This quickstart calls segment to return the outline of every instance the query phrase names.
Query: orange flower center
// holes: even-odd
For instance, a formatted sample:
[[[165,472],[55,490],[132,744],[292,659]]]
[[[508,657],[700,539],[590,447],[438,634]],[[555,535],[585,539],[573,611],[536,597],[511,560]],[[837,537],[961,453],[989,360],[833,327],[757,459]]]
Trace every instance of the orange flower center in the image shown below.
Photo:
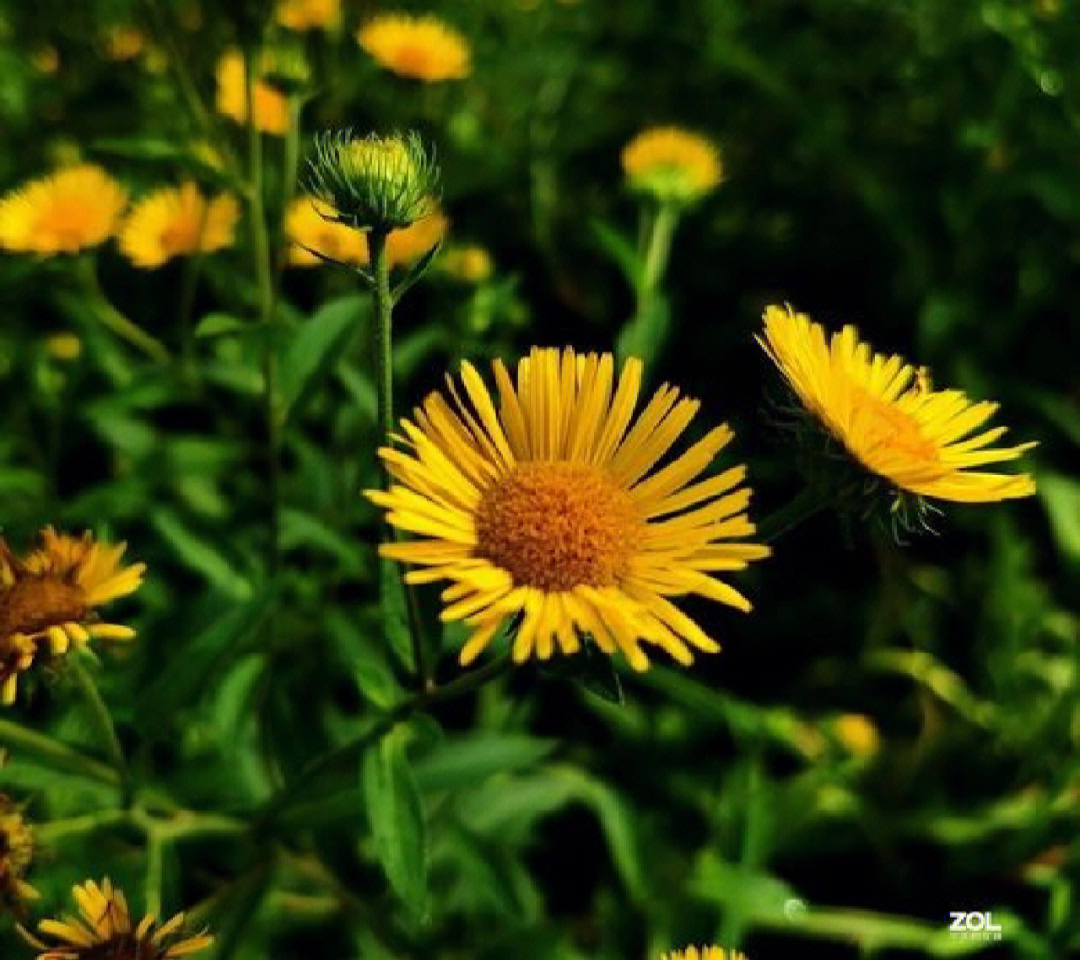
[[[581,585],[600,587],[613,585],[627,574],[635,540],[642,526],[629,495],[600,470],[590,465],[561,462],[536,462],[520,464],[485,490],[477,514],[478,554],[511,574],[516,584],[551,592],[566,591]]]
[[[90,610],[83,588],[51,575],[40,575],[18,580],[9,587],[0,592],[0,638],[16,634],[32,635],[51,626],[83,620]]]

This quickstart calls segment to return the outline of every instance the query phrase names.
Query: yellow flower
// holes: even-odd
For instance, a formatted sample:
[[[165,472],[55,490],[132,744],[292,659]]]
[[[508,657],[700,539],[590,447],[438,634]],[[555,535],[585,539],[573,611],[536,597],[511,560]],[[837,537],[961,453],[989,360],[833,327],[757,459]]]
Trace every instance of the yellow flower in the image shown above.
[[[433,209],[409,226],[391,231],[387,238],[386,254],[391,266],[406,266],[418,260],[443,240],[449,230],[450,220],[440,209]]]
[[[318,266],[325,259],[352,266],[365,266],[370,262],[366,233],[324,215],[330,208],[311,198],[300,198],[292,202],[286,212],[285,235],[291,242],[287,261],[293,266],[301,267]],[[387,238],[386,252],[391,267],[409,265],[425,254],[445,236],[450,220],[437,208],[408,227],[391,231]]]
[[[183,933],[185,916],[182,912],[163,924],[159,924],[153,915],[147,915],[135,928],[124,894],[106,878],[100,885],[91,880],[74,887],[73,894],[80,916],[67,916],[60,920],[46,919],[39,924],[39,933],[57,942],[53,947],[35,940],[34,945],[43,952],[38,955],[38,960],[150,960],[172,960],[202,951],[213,943],[213,937],[205,933],[188,936]]]
[[[359,266],[367,263],[368,255],[366,240],[361,230],[336,221],[327,214],[328,209],[312,198],[304,197],[292,200],[286,212],[283,231],[290,242],[288,253],[288,263],[297,267],[319,266],[324,258],[344,264]]]
[[[140,30],[132,25],[116,24],[107,29],[102,36],[102,45],[105,58],[115,62],[124,62],[136,59],[145,48],[147,43],[146,35]]]
[[[45,255],[70,254],[97,246],[112,237],[127,203],[126,191],[100,167],[88,163],[67,168],[26,184],[5,196],[0,202],[0,247],[15,252]]]
[[[876,752],[880,743],[880,737],[877,727],[870,718],[862,714],[849,713],[841,715],[834,722],[834,730],[837,737],[843,746],[854,755],[860,757],[868,757]]]
[[[386,512],[390,525],[425,539],[382,545],[383,557],[428,568],[407,573],[409,583],[451,581],[442,594],[444,621],[464,621],[471,631],[459,658],[467,665],[490,643],[503,623],[521,617],[512,649],[515,661],[578,652],[582,636],[590,637],[605,654],[621,651],[635,670],[649,666],[641,642],[657,645],[683,665],[692,662],[691,648],[716,653],[719,645],[667,598],[695,594],[748,611],[749,601],[710,574],[738,570],[770,553],[766,546],[743,541],[756,531],[745,512],[750,498],[743,467],[734,467],[706,480],[697,479],[733,436],[726,424],[710,431],[679,458],[654,471],[699,409],[699,403],[664,385],[634,419],[643,372],[641,361],[629,359],[617,378],[612,356],[536,348],[518,364],[516,386],[501,360],[493,363],[499,401],[497,410],[477,370],[465,362],[460,373],[464,394],[450,381],[452,401],[435,391],[401,425],[403,448],[383,448],[379,453],[393,482],[388,491],[371,491],[366,495]]]
[[[38,892],[24,880],[34,855],[34,844],[32,832],[19,809],[7,796],[0,794],[0,905],[17,910],[22,901],[38,898]]]
[[[146,567],[140,563],[124,567],[121,561],[126,545],[109,546],[95,541],[88,531],[81,538],[59,533],[49,527],[41,532],[39,546],[23,559],[16,557],[6,542],[0,539],[0,701],[7,706],[14,702],[19,674],[27,671],[41,652],[54,657],[65,655],[71,645],[84,646],[92,639],[129,640],[135,632],[126,626],[101,622],[95,616],[97,608],[135,591],[142,582]]]
[[[46,337],[44,343],[47,354],[54,360],[68,362],[76,360],[81,356],[83,348],[82,340],[74,333],[57,333]]]
[[[235,198],[225,193],[207,201],[195,183],[188,182],[177,188],[159,189],[137,203],[127,218],[120,233],[119,244],[122,251],[138,268],[157,268],[173,257],[189,255],[199,252],[208,253],[229,247],[233,244],[235,226],[240,214],[240,208]]]
[[[319,29],[333,29],[339,25],[341,18],[341,0],[279,0],[275,13],[275,18],[278,24],[293,31],[304,32]]]
[[[700,949],[694,945],[686,948],[669,952],[662,955],[661,960],[748,960],[742,952],[729,951],[717,946],[702,946]]]
[[[723,173],[719,152],[713,144],[700,135],[677,127],[670,126],[650,128],[640,133],[623,148],[621,160],[630,188],[651,194],[664,201],[687,203],[698,199],[716,187],[721,181]]]
[[[240,125],[247,125],[248,116],[245,83],[245,68],[243,56],[238,50],[230,50],[224,54],[217,66],[217,108],[220,113]],[[284,93],[262,80],[256,79],[253,85],[252,94],[256,127],[262,132],[275,135],[283,135],[289,130],[290,116],[288,100]]]
[[[1013,475],[983,472],[971,468],[1015,459],[1034,445],[1029,443],[1008,447],[990,447],[1006,432],[1004,427],[980,430],[998,408],[994,402],[972,402],[959,390],[933,390],[924,376],[898,356],[873,355],[869,346],[859,341],[855,327],[847,326],[827,340],[825,329],[802,314],[773,305],[766,309],[764,337],[758,340],[806,409],[863,469],[885,483],[891,492],[952,501],[979,503],[1027,496],[1035,493],[1035,481],[1027,474]]]
[[[480,283],[489,278],[493,272],[494,266],[490,253],[479,245],[461,245],[446,251],[440,258],[440,265],[443,272],[461,283],[468,284]]]
[[[388,13],[373,18],[358,32],[357,39],[361,47],[382,67],[400,76],[427,82],[466,78],[471,73],[471,51],[465,37],[446,23],[431,15],[416,17],[399,13]]]

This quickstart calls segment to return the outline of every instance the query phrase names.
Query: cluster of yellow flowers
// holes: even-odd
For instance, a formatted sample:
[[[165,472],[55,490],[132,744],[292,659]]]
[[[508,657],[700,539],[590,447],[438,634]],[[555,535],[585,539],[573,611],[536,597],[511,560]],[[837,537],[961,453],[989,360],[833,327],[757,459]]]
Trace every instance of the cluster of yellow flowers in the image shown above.
[[[159,189],[142,198],[128,210],[128,192],[101,167],[91,164],[78,164],[31,182],[0,199],[0,249],[46,256],[81,253],[116,237],[123,252],[139,268],[159,267],[173,257],[212,252],[231,246],[240,211],[236,199],[226,194],[208,199],[193,182]]]

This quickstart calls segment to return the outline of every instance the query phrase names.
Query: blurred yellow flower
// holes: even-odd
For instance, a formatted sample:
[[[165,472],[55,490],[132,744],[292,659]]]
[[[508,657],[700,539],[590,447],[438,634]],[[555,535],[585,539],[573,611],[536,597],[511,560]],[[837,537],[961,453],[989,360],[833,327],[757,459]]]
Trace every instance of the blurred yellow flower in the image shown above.
[[[316,200],[307,197],[294,200],[286,211],[285,234],[289,241],[288,262],[295,267],[317,266],[325,260],[356,266],[366,266],[369,262],[369,251],[365,233],[325,215],[330,209]],[[443,239],[449,229],[449,220],[441,210],[435,209],[408,227],[391,231],[387,237],[386,254],[391,267],[408,265],[416,261]]]
[[[440,267],[443,272],[462,283],[469,284],[479,283],[489,278],[494,270],[492,258],[487,250],[478,245],[461,245],[445,251],[440,258]]]
[[[834,722],[834,728],[836,736],[844,747],[852,754],[859,757],[866,757],[876,753],[880,743],[880,735],[876,726],[870,718],[862,714],[849,713],[841,715]]]
[[[304,32],[319,29],[332,29],[337,27],[341,20],[341,0],[279,0],[275,13],[276,23],[288,29],[299,32]]]
[[[136,59],[147,46],[147,36],[135,26],[123,24],[118,24],[112,26],[105,31],[102,37],[102,49],[105,57],[109,60],[116,62],[124,62]]]
[[[127,192],[101,168],[90,164],[79,164],[25,184],[0,199],[0,248],[15,252],[48,255],[76,253],[101,244],[113,236],[127,203]]]
[[[386,254],[391,266],[406,266],[418,260],[442,241],[449,231],[450,220],[440,209],[435,208],[407,227],[391,231],[387,237]]]
[[[516,662],[577,652],[585,634],[607,655],[620,651],[635,670],[646,670],[649,661],[640,644],[656,644],[684,666],[693,660],[691,648],[716,653],[719,645],[667,598],[696,594],[748,612],[750,602],[712,573],[736,571],[769,554],[769,547],[744,541],[756,532],[746,513],[750,495],[741,466],[704,480],[697,480],[733,435],[727,425],[713,429],[685,453],[654,472],[701,406],[672,387],[662,387],[633,422],[644,366],[631,358],[617,378],[613,356],[536,348],[518,363],[516,387],[501,360],[493,362],[499,408],[472,364],[461,365],[461,389],[433,393],[399,426],[405,449],[384,447],[379,453],[392,480],[389,490],[366,493],[394,528],[425,539],[381,545],[382,557],[425,568],[405,574],[409,583],[451,581],[442,593],[444,621],[464,621],[470,633],[459,658],[464,665],[476,658],[506,622],[521,617],[511,651]]]
[[[110,546],[96,542],[88,531],[81,538],[58,533],[50,526],[41,532],[39,546],[23,559],[16,557],[6,542],[0,538],[0,702],[9,706],[15,699],[18,675],[28,670],[41,651],[54,658],[66,654],[70,646],[83,647],[92,639],[129,640],[135,634],[129,627],[97,621],[96,609],[139,588],[146,570],[142,563],[124,566],[121,561],[126,545]]]
[[[136,267],[150,269],[158,267],[174,257],[213,252],[233,245],[236,222],[240,215],[240,206],[234,197],[224,194],[208,200],[194,183],[186,182],[177,188],[171,187],[159,189],[136,203],[122,227],[119,238],[120,249]]]
[[[52,946],[35,940],[34,945],[43,952],[38,955],[38,960],[172,960],[202,951],[213,943],[213,937],[205,933],[185,935],[183,929],[185,916],[182,912],[161,925],[153,915],[147,915],[137,926],[133,926],[132,919],[124,894],[106,878],[99,884],[89,880],[73,888],[73,897],[79,909],[79,916],[43,920],[38,928],[41,935],[57,942]]]
[[[669,952],[662,955],[661,960],[748,960],[742,952],[729,951],[717,946],[703,946],[699,948],[694,945],[686,948]]]
[[[230,50],[223,55],[218,64],[216,73],[217,85],[217,108],[220,113],[240,125],[246,125],[248,117],[245,83],[245,68],[243,56],[238,50]],[[290,113],[287,95],[261,79],[255,79],[252,90],[255,126],[262,132],[281,136],[288,132],[290,122]]]
[[[871,353],[871,347],[859,341],[856,329],[849,325],[828,339],[822,326],[788,308],[769,306],[764,315],[765,330],[759,341],[808,412],[867,471],[896,491],[945,500],[979,503],[1029,496],[1036,491],[1032,476],[979,472],[971,468],[1014,459],[1035,445],[1030,443],[1007,447],[990,447],[1006,430],[1002,427],[979,431],[998,408],[994,402],[972,402],[959,390],[932,390],[922,375],[900,357]]]
[[[0,794],[0,908],[17,909],[22,901],[36,899],[39,893],[24,880],[33,858],[34,850],[33,835],[19,808],[5,794]]]
[[[621,160],[630,188],[654,195],[664,201],[687,203],[698,199],[716,187],[721,181],[723,173],[719,152],[711,142],[697,134],[675,126],[650,128],[640,133],[624,147]]]
[[[287,254],[289,264],[298,267],[318,266],[324,262],[323,258],[343,264],[358,266],[367,263],[368,255],[366,240],[362,231],[329,218],[328,209],[309,196],[292,200],[286,211],[284,225],[285,236],[290,242]]]
[[[47,75],[55,75],[59,70],[61,63],[59,52],[53,44],[47,44],[34,51],[31,55],[31,61],[34,67],[41,73]]]
[[[361,47],[382,67],[402,77],[428,82],[465,78],[471,73],[471,52],[468,42],[462,34],[438,18],[428,15],[419,17],[398,13],[387,13],[373,18],[358,32],[357,39]]]
[[[57,333],[47,337],[45,341],[45,348],[48,355],[53,359],[59,361],[72,361],[77,359],[81,356],[83,347],[82,340],[74,333]]]

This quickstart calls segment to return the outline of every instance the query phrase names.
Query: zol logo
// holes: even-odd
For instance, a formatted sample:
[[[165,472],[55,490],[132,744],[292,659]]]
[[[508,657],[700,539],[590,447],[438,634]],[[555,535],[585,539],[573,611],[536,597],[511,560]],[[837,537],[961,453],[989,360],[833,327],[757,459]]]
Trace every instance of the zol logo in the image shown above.
[[[995,922],[990,911],[950,911],[951,922],[949,929],[951,933],[966,939],[991,940],[1000,940],[1002,935],[1002,929],[1000,924]]]

